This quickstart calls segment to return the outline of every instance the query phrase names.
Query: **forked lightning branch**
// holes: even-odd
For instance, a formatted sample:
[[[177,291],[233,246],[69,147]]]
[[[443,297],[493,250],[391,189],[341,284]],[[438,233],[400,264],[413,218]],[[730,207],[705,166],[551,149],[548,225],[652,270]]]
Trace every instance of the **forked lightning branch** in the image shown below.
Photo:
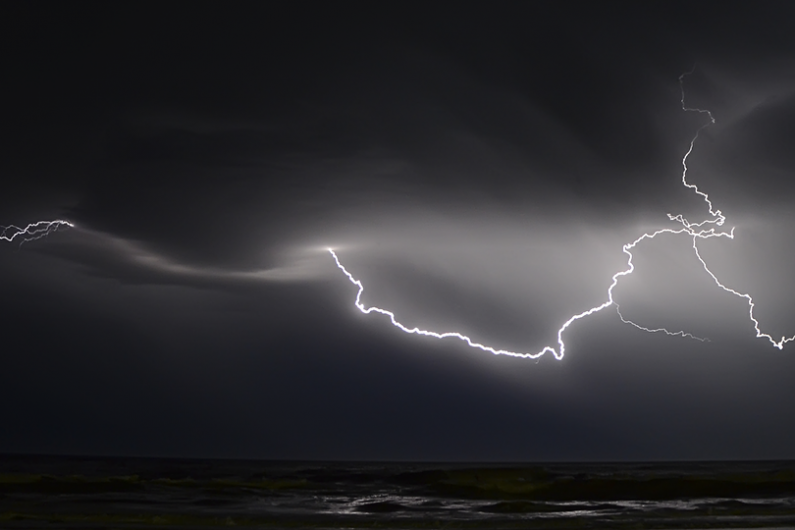
[[[634,270],[632,250],[642,241],[654,238],[662,234],[673,234],[691,238],[693,251],[708,277],[721,289],[735,296],[746,300],[749,310],[749,317],[755,329],[756,337],[766,339],[776,348],[783,349],[784,344],[795,340],[795,335],[777,340],[761,330],[760,324],[754,315],[754,302],[749,294],[739,292],[723,284],[711,270],[699,251],[698,240],[720,237],[734,239],[734,228],[727,231],[724,227],[726,218],[720,210],[716,210],[707,194],[688,181],[688,170],[687,161],[692,152],[701,131],[716,122],[710,110],[688,107],[685,102],[684,80],[689,73],[684,73],[679,78],[682,111],[702,114],[708,119],[696,131],[682,159],[682,171],[681,178],[683,185],[702,198],[709,214],[699,222],[691,222],[681,214],[668,214],[669,220],[678,224],[675,228],[664,228],[643,234],[633,241],[624,245],[622,250],[627,256],[627,268],[613,274],[603,303],[574,315],[564,322],[557,332],[557,346],[546,346],[535,352],[518,352],[500,349],[480,343],[457,331],[439,332],[403,325],[393,312],[375,306],[367,307],[362,301],[364,286],[343,265],[333,248],[328,249],[337,266],[358,289],[354,304],[364,314],[376,313],[388,317],[393,325],[404,332],[441,339],[456,339],[464,342],[470,347],[479,349],[492,354],[534,359],[550,353],[560,360],[565,354],[564,333],[573,323],[610,307],[614,308],[621,321],[648,333],[664,333],[668,335],[686,337],[701,341],[708,340],[684,331],[673,331],[662,327],[658,328],[645,327],[625,317],[621,312],[619,303],[614,299],[613,292],[622,277],[632,274]]]

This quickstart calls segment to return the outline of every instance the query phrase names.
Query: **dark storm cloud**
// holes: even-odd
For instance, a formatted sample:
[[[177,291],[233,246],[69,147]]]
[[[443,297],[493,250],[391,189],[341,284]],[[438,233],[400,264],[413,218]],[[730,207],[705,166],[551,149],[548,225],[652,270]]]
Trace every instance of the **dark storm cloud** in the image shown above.
[[[637,246],[635,272],[614,290],[623,314],[642,325],[678,328],[711,339],[708,343],[641,332],[621,323],[611,307],[567,329],[567,355],[561,363],[546,356],[537,362],[491,356],[456,343],[404,335],[377,315],[362,316],[352,304],[356,291],[324,250],[329,245],[366,288],[363,302],[391,308],[406,324],[461,331],[495,346],[534,352],[556,341],[556,330],[567,317],[604,302],[611,275],[627,266],[621,247],[644,231],[668,226],[668,211],[701,221],[705,203],[681,185],[681,158],[705,116],[681,112],[678,75],[696,65],[686,82],[687,104],[713,109],[718,123],[704,131],[689,162],[691,180],[710,193],[737,237],[703,242],[703,254],[726,284],[755,294],[759,319],[777,336],[789,332],[792,194],[793,48],[783,6],[759,5],[752,13],[670,2],[654,6],[553,4],[464,8],[439,5],[417,13],[398,6],[312,8],[105,8],[87,15],[74,7],[15,13],[5,37],[12,49],[3,135],[4,223],[66,216],[78,227],[34,243],[2,248],[3,332],[23,339],[5,349],[0,398],[15,405],[0,436],[0,450],[317,458],[521,459],[790,457],[794,436],[781,403],[792,403],[791,357],[754,338],[746,302],[716,288],[682,237],[664,237]]]

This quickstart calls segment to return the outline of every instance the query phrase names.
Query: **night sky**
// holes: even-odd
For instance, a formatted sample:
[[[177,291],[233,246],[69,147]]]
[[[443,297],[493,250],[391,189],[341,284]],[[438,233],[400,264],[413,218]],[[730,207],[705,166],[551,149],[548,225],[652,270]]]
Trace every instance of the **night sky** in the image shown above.
[[[0,12],[3,54],[0,225],[62,218],[76,225],[34,242],[0,247],[0,412],[0,452],[292,459],[491,461],[795,458],[795,343],[778,350],[755,336],[746,301],[719,290],[698,263],[688,237],[664,236],[637,246],[634,272],[613,291],[624,315],[645,326],[688,331],[710,342],[646,333],[622,323],[612,307],[575,323],[565,332],[566,356],[527,360],[490,355],[459,342],[406,335],[381,316],[361,314],[353,304],[357,290],[334,264],[328,246],[366,287],[363,302],[393,310],[406,325],[461,333],[498,348],[534,352],[556,344],[556,331],[570,316],[604,302],[612,274],[627,267],[621,246],[649,230],[674,226],[667,212],[705,220],[705,203],[681,185],[682,157],[706,115],[681,110],[679,75],[695,68],[684,81],[687,105],[710,109],[718,122],[703,131],[689,160],[689,179],[707,193],[735,229],[735,238],[704,241],[700,251],[723,283],[753,295],[762,330],[776,337],[795,335],[795,36],[792,9],[780,1],[710,9],[709,2],[612,3],[438,4],[371,3],[367,6],[288,3],[236,4],[26,4]]]

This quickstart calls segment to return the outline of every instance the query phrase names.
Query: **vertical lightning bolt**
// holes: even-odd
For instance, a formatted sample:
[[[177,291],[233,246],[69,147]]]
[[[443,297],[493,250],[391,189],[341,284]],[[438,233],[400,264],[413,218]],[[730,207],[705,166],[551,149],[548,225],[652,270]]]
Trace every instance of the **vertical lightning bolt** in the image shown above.
[[[4,226],[0,226],[0,241],[14,242],[15,240],[20,242],[20,245],[24,243],[42,238],[59,229],[65,227],[74,227],[74,224],[68,221],[59,219],[52,221],[41,221],[29,224],[23,228],[15,225]]]
[[[723,225],[726,219],[720,210],[715,210],[712,203],[707,194],[699,190],[697,186],[687,181],[687,158],[692,152],[699,133],[708,126],[715,123],[715,118],[709,110],[687,107],[685,103],[684,78],[693,71],[681,75],[679,79],[681,95],[682,110],[706,114],[709,118],[709,122],[699,128],[690,144],[689,148],[682,161],[683,168],[682,181],[684,185],[702,197],[707,205],[711,218],[699,223],[690,223],[680,214],[675,216],[668,214],[669,219],[680,223],[687,229],[687,233],[692,236],[692,247],[697,258],[706,272],[719,288],[735,296],[746,300],[749,307],[749,318],[753,324],[757,338],[765,338],[776,348],[782,351],[784,344],[795,341],[795,335],[789,337],[783,336],[777,341],[769,334],[762,332],[759,321],[754,317],[754,309],[755,305],[750,294],[740,292],[723,284],[710,269],[700,253],[697,245],[698,239],[703,239],[711,237],[726,237],[730,239],[734,239],[734,228],[729,231],[716,231],[714,227],[707,230],[701,229],[705,224],[712,224],[719,227]]]
[[[784,344],[795,340],[795,335],[789,338],[783,337],[778,342],[768,334],[762,332],[758,321],[753,315],[754,303],[750,294],[741,293],[723,284],[711,270],[699,252],[697,244],[698,240],[717,237],[734,238],[734,228],[728,231],[722,228],[726,219],[720,210],[716,210],[707,193],[688,181],[688,159],[693,151],[700,132],[716,122],[710,110],[688,107],[685,102],[684,80],[692,71],[680,75],[679,80],[682,110],[686,112],[695,112],[706,116],[709,120],[697,129],[682,160],[682,173],[681,178],[683,185],[702,198],[707,206],[709,217],[697,223],[692,223],[681,214],[666,214],[670,220],[682,225],[678,228],[665,228],[643,234],[633,241],[624,245],[622,249],[627,256],[627,268],[614,274],[607,290],[607,300],[601,304],[574,315],[564,322],[557,332],[557,347],[547,346],[534,353],[517,352],[499,349],[476,342],[467,336],[457,332],[438,332],[425,330],[417,327],[408,327],[397,320],[393,312],[374,306],[366,307],[361,300],[364,289],[363,284],[344,267],[333,249],[328,249],[337,266],[358,289],[354,305],[364,314],[377,313],[388,317],[394,326],[407,333],[433,337],[438,339],[453,338],[463,341],[469,346],[497,355],[536,359],[550,352],[558,360],[563,358],[565,353],[564,332],[575,322],[613,305],[621,321],[645,332],[654,333],[661,332],[668,335],[686,337],[701,341],[708,340],[684,331],[671,331],[665,328],[648,328],[626,318],[620,311],[620,306],[613,297],[613,291],[621,278],[630,275],[634,270],[632,250],[644,240],[653,239],[662,234],[685,235],[692,238],[692,247],[699,262],[718,287],[740,298],[746,299],[749,305],[749,316],[754,325],[757,338],[767,338],[775,348],[782,349]]]

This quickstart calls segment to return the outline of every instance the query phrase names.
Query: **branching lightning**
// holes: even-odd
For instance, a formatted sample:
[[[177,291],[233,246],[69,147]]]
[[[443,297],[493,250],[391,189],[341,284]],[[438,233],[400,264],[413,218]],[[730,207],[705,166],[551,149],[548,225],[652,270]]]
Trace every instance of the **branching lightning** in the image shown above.
[[[693,71],[680,75],[679,80],[682,110],[686,112],[695,112],[707,116],[709,120],[697,129],[682,160],[682,171],[681,178],[683,185],[702,198],[707,206],[709,215],[705,220],[695,223],[690,222],[681,214],[667,214],[669,219],[679,224],[680,228],[664,228],[643,234],[632,242],[624,245],[622,249],[627,256],[627,268],[614,274],[607,290],[607,300],[601,304],[574,315],[564,322],[557,332],[557,347],[547,346],[534,353],[518,352],[499,349],[476,342],[466,335],[454,331],[441,333],[414,327],[408,327],[397,320],[393,312],[374,306],[366,307],[361,299],[365,287],[344,267],[333,249],[328,249],[337,266],[358,289],[355,301],[356,307],[364,314],[376,313],[389,317],[392,325],[407,333],[433,337],[439,339],[454,338],[465,342],[468,346],[497,355],[536,359],[550,352],[558,360],[563,359],[565,352],[564,333],[574,322],[613,306],[622,322],[633,326],[645,332],[654,333],[662,332],[668,335],[685,337],[701,341],[709,340],[684,331],[671,331],[665,328],[648,328],[626,318],[620,311],[620,306],[613,297],[613,291],[621,278],[630,275],[634,270],[632,250],[644,240],[650,240],[662,234],[685,235],[692,238],[692,247],[697,258],[706,272],[718,287],[735,296],[747,300],[749,307],[749,317],[753,324],[757,338],[766,338],[775,348],[782,349],[785,343],[795,341],[795,334],[791,337],[783,337],[777,341],[770,335],[761,331],[760,324],[753,314],[754,304],[752,297],[724,285],[710,269],[698,250],[698,240],[719,237],[734,239],[734,226],[728,231],[722,228],[727,219],[720,210],[716,210],[707,193],[700,190],[696,185],[689,182],[687,177],[688,169],[687,161],[692,152],[701,131],[716,122],[710,110],[688,107],[685,102],[684,78]]]
[[[698,250],[697,242],[699,238],[703,239],[711,237],[723,237],[734,238],[734,226],[729,232],[723,231],[716,231],[714,227],[707,230],[701,228],[706,224],[712,224],[719,227],[723,225],[726,219],[720,210],[714,210],[713,205],[707,194],[699,190],[695,184],[690,184],[687,180],[687,158],[692,152],[699,133],[705,128],[716,122],[710,110],[687,107],[685,103],[684,77],[693,71],[679,76],[682,107],[684,111],[696,112],[706,114],[709,118],[709,122],[700,127],[691,141],[689,148],[682,161],[683,168],[682,181],[684,185],[702,197],[707,204],[711,218],[699,223],[690,223],[680,214],[675,216],[668,214],[669,219],[682,223],[688,234],[692,236],[692,246],[695,254],[705,271],[721,289],[733,295],[746,300],[749,307],[749,318],[753,323],[757,338],[765,338],[775,347],[782,350],[785,343],[795,341],[795,335],[789,337],[783,336],[777,342],[771,335],[761,331],[760,324],[754,316],[753,312],[755,305],[750,294],[739,292],[723,284],[710,269]]]
[[[536,359],[550,352],[558,361],[564,357],[566,348],[563,336],[565,331],[575,322],[612,306],[622,322],[649,333],[661,333],[704,341],[708,340],[684,331],[672,331],[665,328],[650,328],[639,324],[625,317],[621,312],[619,303],[614,299],[613,292],[620,279],[633,273],[635,269],[632,250],[644,240],[651,240],[662,234],[685,235],[691,238],[693,251],[704,270],[720,289],[746,301],[749,308],[749,318],[753,324],[757,338],[765,338],[780,351],[786,343],[795,341],[795,335],[777,340],[762,331],[759,321],[754,316],[755,304],[750,294],[740,292],[723,284],[710,268],[698,249],[698,240],[720,237],[734,239],[734,228],[727,230],[723,228],[726,218],[720,210],[715,208],[708,194],[700,190],[698,186],[688,181],[688,161],[702,130],[716,122],[710,110],[688,107],[685,102],[684,79],[693,71],[682,74],[679,78],[682,111],[704,114],[709,119],[697,129],[682,159],[681,181],[683,185],[702,198],[708,209],[708,217],[700,222],[691,222],[681,214],[667,214],[668,219],[678,224],[677,228],[663,228],[643,234],[633,241],[622,246],[622,250],[627,256],[627,268],[612,275],[604,302],[572,316],[557,330],[557,347],[547,346],[536,352],[519,352],[500,349],[477,342],[465,335],[455,331],[439,332],[407,326],[398,321],[396,315],[391,311],[374,306],[366,307],[362,301],[364,286],[345,268],[334,250],[328,249],[336,265],[358,289],[354,305],[364,314],[376,313],[389,317],[391,324],[406,333],[427,336],[439,339],[454,338],[463,341],[470,347],[494,354],[523,358]],[[0,226],[0,241],[24,243],[40,239],[64,227],[74,227],[73,223],[60,219],[50,221],[38,221],[23,227],[14,225]]]
[[[59,219],[51,221],[41,221],[29,224],[23,228],[15,225],[4,226],[0,226],[0,240],[10,242],[19,241],[20,245],[24,243],[42,238],[59,229],[65,227],[74,227],[74,224],[68,221]]]

